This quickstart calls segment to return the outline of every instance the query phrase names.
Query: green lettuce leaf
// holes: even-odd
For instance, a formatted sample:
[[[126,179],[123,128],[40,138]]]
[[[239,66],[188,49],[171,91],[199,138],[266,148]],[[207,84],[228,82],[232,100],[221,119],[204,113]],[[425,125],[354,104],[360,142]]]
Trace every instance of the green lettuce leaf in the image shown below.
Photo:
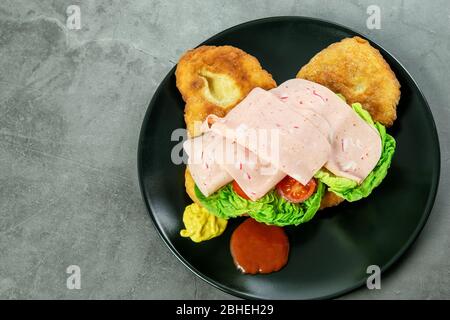
[[[291,203],[279,196],[276,190],[271,191],[263,197],[256,201],[249,201],[241,197],[235,193],[231,184],[226,185],[216,192],[208,197],[205,197],[197,187],[195,187],[196,196],[204,207],[210,212],[219,217],[227,219],[247,214],[259,222],[278,226],[297,225],[304,223],[312,219],[320,206],[320,203],[325,191],[325,185],[318,181],[317,191],[308,199],[305,202],[297,204]]]
[[[315,177],[328,186],[328,190],[336,194],[350,202],[356,201],[368,196],[382,181],[385,177],[390,166],[395,149],[396,143],[393,137],[386,133],[385,127],[378,122],[374,122],[369,113],[363,109],[361,104],[355,102],[352,106],[353,110],[365,121],[379,132],[382,142],[382,151],[381,156],[377,164],[370,174],[369,174],[359,186],[355,181],[345,178],[336,176],[324,169],[319,170],[316,174]]]

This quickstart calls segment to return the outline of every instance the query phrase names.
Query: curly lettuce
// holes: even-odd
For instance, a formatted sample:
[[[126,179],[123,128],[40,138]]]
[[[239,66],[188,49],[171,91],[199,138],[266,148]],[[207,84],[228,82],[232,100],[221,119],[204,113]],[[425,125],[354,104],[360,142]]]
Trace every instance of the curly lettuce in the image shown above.
[[[328,190],[350,202],[357,201],[368,196],[382,181],[384,179],[391,164],[392,158],[395,151],[396,143],[393,137],[386,133],[385,127],[378,122],[374,122],[369,113],[363,109],[362,105],[358,103],[354,103],[352,106],[353,110],[367,123],[378,131],[382,142],[382,151],[380,159],[370,174],[359,185],[354,181],[350,179],[336,176],[324,169],[319,170],[316,174],[315,177],[323,183],[328,186]]]
[[[204,196],[196,185],[195,188],[195,193],[200,202],[208,211],[221,218],[227,219],[247,214],[259,222],[277,226],[298,225],[306,222],[312,219],[318,210],[325,191],[325,185],[319,181],[316,192],[312,196],[302,203],[295,204],[287,201],[279,195],[276,190],[272,190],[263,197],[256,201],[250,201],[243,198],[236,194],[231,184],[226,185],[216,192],[208,197]]]

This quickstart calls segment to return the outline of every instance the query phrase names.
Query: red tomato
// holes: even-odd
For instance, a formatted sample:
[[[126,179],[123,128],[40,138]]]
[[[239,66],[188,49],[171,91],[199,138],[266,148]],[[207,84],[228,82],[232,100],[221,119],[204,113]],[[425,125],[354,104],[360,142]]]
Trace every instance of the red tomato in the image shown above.
[[[292,203],[299,203],[304,201],[308,199],[314,192],[317,184],[313,177],[305,186],[290,176],[286,176],[283,180],[278,183],[276,187],[278,192],[283,198]]]
[[[238,183],[234,180],[232,186],[233,184],[233,188],[236,193],[241,197],[247,200],[251,200],[241,188]]]

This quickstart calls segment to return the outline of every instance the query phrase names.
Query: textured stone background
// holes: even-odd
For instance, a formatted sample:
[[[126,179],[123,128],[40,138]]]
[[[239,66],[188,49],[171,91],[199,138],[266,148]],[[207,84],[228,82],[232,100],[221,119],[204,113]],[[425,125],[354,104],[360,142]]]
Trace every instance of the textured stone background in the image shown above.
[[[232,298],[198,279],[173,256],[159,238],[147,214],[138,188],[136,164],[136,152],[139,129],[149,101],[158,84],[184,51],[223,29],[252,19],[280,15],[301,15],[323,18],[349,26],[371,37],[400,59],[420,85],[430,104],[439,130],[442,154],[442,172],[440,188],[433,212],[418,241],[396,268],[383,277],[381,290],[360,289],[344,298],[450,298],[450,270],[449,249],[450,205],[449,194],[450,144],[448,124],[450,119],[450,67],[450,6],[447,0],[423,2],[419,0],[397,1],[234,1],[212,0],[198,1],[26,0],[1,0],[0,5],[0,298],[131,298]],[[66,267],[73,263],[82,267],[82,290],[66,290]],[[382,29],[370,31],[366,27],[366,9],[369,4],[379,4],[382,10]],[[75,31],[66,29],[66,10],[69,4],[80,4],[82,29]]]

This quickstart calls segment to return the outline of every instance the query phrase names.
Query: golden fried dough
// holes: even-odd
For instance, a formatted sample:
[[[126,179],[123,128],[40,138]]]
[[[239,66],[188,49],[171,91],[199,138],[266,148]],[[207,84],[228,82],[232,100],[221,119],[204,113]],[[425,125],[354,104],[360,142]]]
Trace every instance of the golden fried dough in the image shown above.
[[[370,113],[374,120],[390,127],[396,118],[396,107],[400,98],[400,85],[395,75],[378,50],[372,47],[369,42],[359,37],[344,39],[340,42],[334,43],[317,54],[298,72],[297,77],[315,82],[324,85],[336,93],[341,93],[346,99],[349,104],[359,102]]]
[[[204,121],[207,115],[212,114],[222,117],[246,96],[254,87],[260,87],[267,90],[276,87],[276,83],[268,72],[263,69],[256,58],[235,47],[229,46],[203,46],[188,51],[181,57],[176,70],[176,84],[186,104],[185,109],[185,119],[188,131],[190,136],[195,136],[199,134],[199,128],[194,124]]]
[[[336,206],[344,201],[344,199],[342,198],[330,191],[327,191],[321,201],[320,210],[330,207]]]

